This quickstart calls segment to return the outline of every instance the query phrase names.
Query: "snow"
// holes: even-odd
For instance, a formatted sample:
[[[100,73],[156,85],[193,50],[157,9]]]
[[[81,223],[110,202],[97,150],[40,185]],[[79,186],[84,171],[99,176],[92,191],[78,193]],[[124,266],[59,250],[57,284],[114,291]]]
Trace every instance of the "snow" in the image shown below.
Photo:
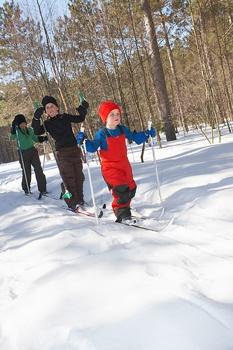
[[[21,190],[21,174],[18,162],[0,165],[0,194],[1,216],[0,239],[0,350],[7,350],[204,350],[233,350],[233,345],[233,162],[233,136],[223,129],[222,143],[209,145],[205,139],[194,130],[187,136],[179,135],[177,140],[169,143],[163,142],[163,149],[155,147],[164,211],[163,220],[174,219],[162,232],[146,231],[116,224],[110,210],[111,197],[101,177],[99,166],[94,159],[90,166],[97,203],[107,203],[108,208],[106,216],[97,224],[93,218],[76,216],[64,209],[64,202],[46,197],[41,202],[36,199],[37,190],[34,175],[32,182],[33,197],[25,197]],[[140,163],[140,146],[129,146],[129,156],[131,160],[138,190],[132,205],[145,215],[159,217],[162,211],[156,186],[155,166],[150,147],[146,147],[144,163]],[[60,180],[55,162],[52,160],[44,163],[50,197],[59,198]],[[85,167],[85,190],[86,200],[91,200],[86,164]]]

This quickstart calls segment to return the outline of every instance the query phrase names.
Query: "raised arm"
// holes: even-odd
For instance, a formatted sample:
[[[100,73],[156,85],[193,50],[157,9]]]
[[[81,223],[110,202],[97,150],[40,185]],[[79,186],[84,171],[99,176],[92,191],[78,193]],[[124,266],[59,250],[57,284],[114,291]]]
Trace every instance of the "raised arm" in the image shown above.
[[[87,101],[85,100],[84,100],[76,110],[77,110],[78,114],[76,115],[72,115],[64,113],[65,117],[69,119],[71,123],[82,123],[85,119],[89,105]]]
[[[31,126],[34,130],[34,133],[37,135],[41,135],[45,133],[45,130],[43,125],[41,125],[41,120],[44,110],[44,108],[42,107],[40,107],[35,111]]]

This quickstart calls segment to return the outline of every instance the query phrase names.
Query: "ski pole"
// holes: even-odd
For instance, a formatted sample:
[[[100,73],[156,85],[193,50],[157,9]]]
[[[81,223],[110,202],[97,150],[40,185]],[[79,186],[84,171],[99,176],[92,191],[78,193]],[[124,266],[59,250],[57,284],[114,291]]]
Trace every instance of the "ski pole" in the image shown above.
[[[87,153],[85,139],[83,143],[83,147],[86,157],[86,161],[88,173],[89,182],[90,186],[92,200],[95,214],[96,221],[97,225],[99,224],[99,220],[98,216],[96,203],[95,198],[94,192],[92,179],[91,174],[88,158]]]
[[[132,148],[131,143],[129,145],[131,152],[133,160],[133,162],[135,162],[134,153]]]
[[[157,185],[159,197],[160,203],[161,205],[163,202],[161,194],[160,185],[160,184],[158,172],[156,157],[155,158],[154,144],[152,136],[150,134],[149,139],[149,141],[151,145],[152,152],[154,165],[155,165],[155,170]],[[151,130],[152,122],[150,119],[148,122],[148,130]]]
[[[90,168],[87,154],[86,145],[86,140],[84,140],[83,143],[83,149],[81,145],[81,148],[84,153],[84,159],[86,159],[87,168],[88,172],[88,175],[90,187],[92,200],[95,214],[96,221],[97,225],[99,224],[99,220],[98,216],[97,209],[94,192],[93,185]],[[81,104],[85,101],[86,101],[85,97],[82,91],[79,92],[79,96],[80,104]],[[83,133],[85,130],[84,126],[82,125],[80,129]]]
[[[95,214],[96,221],[97,225],[99,224],[99,220],[98,216],[97,209],[94,192],[93,185],[90,168],[88,159],[86,147],[85,140],[84,140],[83,144],[83,148],[81,145],[81,149],[84,154],[83,153],[83,157],[86,161],[88,173],[89,182],[90,186],[92,200]],[[80,103],[81,104],[86,100],[84,95],[81,90],[79,93],[79,97]],[[85,130],[84,126],[82,125],[80,129],[81,132],[84,132]]]
[[[20,156],[23,169],[23,171],[24,175],[27,188],[28,194],[30,194],[30,190],[27,177],[26,172],[23,156],[20,146],[18,131],[18,126],[16,126],[16,136],[18,148]]]

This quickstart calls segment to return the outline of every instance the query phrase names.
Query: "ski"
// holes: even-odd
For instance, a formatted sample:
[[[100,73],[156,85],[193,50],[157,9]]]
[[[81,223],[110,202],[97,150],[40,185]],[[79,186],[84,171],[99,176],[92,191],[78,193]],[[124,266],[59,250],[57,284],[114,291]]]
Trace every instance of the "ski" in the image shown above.
[[[134,227],[139,229],[143,229],[149,231],[160,232],[167,228],[170,224],[171,225],[174,219],[173,217],[169,220],[167,222],[161,223],[160,221],[156,221],[154,220],[155,225],[152,226],[143,224],[143,220],[145,222],[148,220],[146,219],[139,219],[131,217],[134,219],[130,222],[121,222],[120,224],[127,226]],[[156,226],[157,224],[157,228]]]
[[[92,217],[94,218],[96,217],[94,212],[92,212],[88,210],[83,209],[79,207],[80,208],[78,208],[74,211],[73,212],[78,215],[83,215],[88,217]],[[103,214],[103,211],[101,210],[99,210],[98,214],[98,218],[102,218]]]
[[[132,215],[132,220],[131,220],[127,223],[128,222],[123,222],[119,223],[122,224],[126,226],[131,226],[137,228],[139,228],[150,231],[159,232],[163,231],[166,228],[173,222],[174,218],[173,216],[170,218],[164,219],[162,220],[161,218],[164,214],[164,209],[165,208],[161,207],[161,211],[158,217],[145,216],[138,211],[138,209],[133,207],[132,209],[131,207]],[[111,212],[110,209],[106,208],[106,207],[105,203],[102,207],[104,217],[107,213],[107,215]]]
[[[74,210],[70,208],[63,206],[62,207],[62,208],[72,212],[75,214],[82,216],[93,217],[95,218],[94,208],[87,203],[85,203],[83,208],[81,205],[79,208],[77,208]],[[47,198],[52,200],[61,201],[60,198],[56,198],[50,195],[49,193],[43,194],[40,193],[38,199],[42,199],[43,197],[47,197]],[[103,209],[107,208],[106,207],[106,204],[104,204],[100,207],[97,207],[98,214],[98,218],[101,218],[103,215]],[[89,206],[88,207],[88,209],[85,209],[85,205]]]
[[[66,208],[66,210],[70,211],[76,215],[84,216],[93,218],[97,217],[95,216],[95,212],[88,210],[87,210],[83,208],[79,207],[74,210],[70,208]],[[98,218],[102,218],[103,216],[103,211],[102,209],[98,209]]]
[[[147,219],[160,220],[163,216],[165,211],[163,207],[159,208],[159,215],[153,216],[149,216],[142,214],[138,208],[132,207],[131,206],[132,217],[134,217],[138,219],[142,219],[147,220]],[[105,203],[101,207],[104,211],[104,215],[105,213],[108,214],[110,212],[112,212],[112,209],[107,208]]]
[[[91,206],[86,203],[85,202],[84,206],[81,206],[75,209],[75,210],[68,207],[64,205],[58,206],[62,209],[68,210],[69,211],[76,215],[88,217],[92,218],[96,218],[94,210],[94,207]],[[50,200],[62,202],[59,198],[56,198],[52,196],[48,193],[39,193],[38,197],[36,198],[39,200],[43,200],[41,199],[47,198]],[[98,218],[101,218],[103,215],[103,210],[106,206],[106,204],[104,204],[100,207],[97,207]],[[84,207],[87,206],[87,208]]]
[[[135,223],[134,225],[134,223],[130,224],[122,222],[120,224],[127,226],[134,227],[138,229],[148,230],[149,231],[159,232],[162,230],[147,227],[139,225]]]
[[[140,219],[146,219],[144,220],[148,219],[148,220],[150,219],[159,220],[163,217],[164,213],[164,209],[163,207],[159,208],[160,212],[159,215],[154,216],[150,216],[144,215],[138,210],[138,208],[131,207],[133,208],[131,208],[132,216]]]
[[[29,198],[40,200],[42,199],[43,195],[42,193],[38,193],[40,194],[38,195],[34,193],[30,192],[31,193],[25,193],[25,196]]]

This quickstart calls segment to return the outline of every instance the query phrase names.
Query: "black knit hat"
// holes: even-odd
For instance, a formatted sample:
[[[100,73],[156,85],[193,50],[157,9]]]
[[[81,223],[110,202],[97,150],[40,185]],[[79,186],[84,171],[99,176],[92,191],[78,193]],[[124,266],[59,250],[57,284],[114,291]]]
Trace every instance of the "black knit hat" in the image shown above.
[[[44,108],[45,108],[48,103],[51,103],[57,106],[58,108],[58,104],[55,98],[51,96],[44,96],[42,100],[42,104]]]
[[[24,122],[27,123],[25,116],[21,114],[19,114],[14,117],[14,121],[15,125],[19,126],[20,124]]]

